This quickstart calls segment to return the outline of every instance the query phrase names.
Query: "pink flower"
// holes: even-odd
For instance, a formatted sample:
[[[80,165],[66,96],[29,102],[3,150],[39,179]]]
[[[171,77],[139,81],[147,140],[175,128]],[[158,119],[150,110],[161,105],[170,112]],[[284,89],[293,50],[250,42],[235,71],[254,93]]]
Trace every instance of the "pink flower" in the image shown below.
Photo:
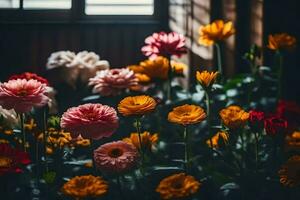
[[[10,80],[0,85],[0,104],[3,108],[8,109],[14,109],[16,112],[21,113],[29,112],[33,107],[41,107],[47,104],[49,100],[46,90],[46,85],[36,80],[16,79],[18,80]]]
[[[81,106],[69,108],[62,116],[61,121],[61,127],[66,130],[71,132],[72,138],[77,138],[80,134],[84,138],[89,139],[93,139],[98,140],[104,137],[108,137],[112,135],[118,127],[118,120],[117,113],[114,108],[110,107],[106,105],[98,104],[94,104],[88,103],[90,104],[79,105]]]
[[[150,59],[153,59],[160,55],[163,56],[168,57],[174,55],[178,56],[179,57],[187,52],[187,50],[185,46],[185,37],[182,35],[175,32],[165,33],[166,32],[162,32],[158,33],[153,33],[152,36],[147,37],[145,40],[146,46],[142,47],[142,51],[145,56],[150,57]]]
[[[89,85],[95,86],[93,88],[93,93],[100,93],[100,95],[105,96],[118,95],[123,89],[127,89],[133,86],[137,86],[138,84],[138,79],[135,75],[133,71],[126,68],[121,68],[123,69],[110,69],[99,71],[95,77],[90,79],[89,81]]]
[[[107,143],[101,146],[94,151],[94,159],[96,167],[102,171],[108,173],[119,173],[126,172],[131,169],[136,165],[138,158],[138,153],[135,147],[132,145],[122,141],[115,141],[117,142],[113,142]]]

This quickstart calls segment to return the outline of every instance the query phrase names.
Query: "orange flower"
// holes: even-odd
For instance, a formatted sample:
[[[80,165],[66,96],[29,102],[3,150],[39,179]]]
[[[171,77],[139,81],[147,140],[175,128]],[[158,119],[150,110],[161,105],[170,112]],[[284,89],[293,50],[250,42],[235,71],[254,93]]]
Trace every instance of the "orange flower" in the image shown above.
[[[138,79],[138,82],[141,83],[146,83],[150,82],[151,79],[148,75],[140,73],[135,73],[135,75]]]
[[[62,192],[67,196],[69,196],[79,200],[79,199],[86,198],[94,198],[102,196],[108,191],[108,185],[101,177],[97,177],[90,175],[86,175],[82,176],[77,176],[73,178],[64,184],[62,188]]]
[[[221,139],[223,143],[226,144],[228,143],[229,136],[228,135],[226,132],[219,132],[215,134],[212,138],[207,140],[206,143],[209,147],[218,148],[219,148],[219,143]],[[211,144],[212,141],[212,146]]]
[[[186,125],[198,123],[202,121],[206,118],[206,115],[204,111],[201,107],[194,105],[190,105],[187,104],[180,106],[173,108],[173,109],[168,115],[168,120],[171,122],[179,124],[186,126]]]
[[[179,199],[188,197],[196,193],[199,189],[201,185],[201,183],[196,180],[193,176],[186,175],[183,173],[178,173],[180,174],[175,174],[171,176],[165,178],[161,181],[156,189],[156,192],[160,193],[161,200],[162,199],[166,200],[173,199]]]
[[[231,105],[233,106],[229,106],[226,108],[222,109],[219,113],[225,126],[226,126],[231,129],[236,129],[244,126],[248,120],[249,118],[249,113],[248,113],[241,108],[242,107]]]
[[[221,41],[226,39],[235,33],[235,30],[233,26],[233,23],[231,22],[224,23],[224,21],[222,20],[217,20],[213,22],[212,23],[205,26],[201,26],[199,30],[200,37],[198,41],[199,43],[205,46],[210,46],[216,43],[216,42]]]
[[[300,156],[298,155],[294,155],[296,156],[292,156],[281,168],[278,173],[280,178],[280,183],[286,186],[293,187],[300,185]]]
[[[204,89],[211,87],[214,83],[218,74],[218,72],[209,72],[205,70],[206,71],[199,72],[198,70],[196,73],[196,78]]]
[[[119,104],[118,106],[118,110],[123,116],[142,115],[152,112],[155,108],[157,104],[155,100],[152,97],[144,95],[139,95],[141,96],[132,96],[124,98]]]
[[[287,150],[300,150],[300,131],[296,131],[291,134],[292,135],[287,135],[285,139],[286,147]]]
[[[140,62],[140,66],[143,70],[142,73],[145,74],[152,79],[167,79],[168,77],[169,61],[167,58],[160,56],[153,60],[150,60],[150,59]]]
[[[280,50],[282,49],[287,50],[291,50],[295,48],[296,44],[296,38],[292,36],[287,34],[288,33],[282,33],[278,34],[270,35],[269,34],[268,43],[267,47],[272,50]]]
[[[184,71],[185,70],[189,67],[185,64],[180,62],[173,61],[172,59],[171,64],[172,68],[174,73],[178,75],[182,75]]]
[[[148,132],[146,131],[141,134],[141,142],[143,147],[148,150],[152,150],[150,149],[157,143],[158,139],[158,134],[154,134],[152,135]],[[123,139],[124,142],[134,145],[137,149],[140,149],[140,145],[138,133],[131,133],[130,137],[126,138]]]

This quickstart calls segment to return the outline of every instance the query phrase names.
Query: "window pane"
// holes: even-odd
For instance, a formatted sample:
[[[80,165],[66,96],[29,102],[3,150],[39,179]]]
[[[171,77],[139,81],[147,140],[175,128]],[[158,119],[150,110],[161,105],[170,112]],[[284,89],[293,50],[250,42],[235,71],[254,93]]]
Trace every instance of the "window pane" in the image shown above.
[[[24,0],[24,9],[70,9],[72,4],[72,0]]]
[[[86,0],[85,11],[86,14],[91,15],[152,15],[154,11],[154,0]]]
[[[20,1],[18,0],[0,0],[0,8],[19,8],[20,4]]]

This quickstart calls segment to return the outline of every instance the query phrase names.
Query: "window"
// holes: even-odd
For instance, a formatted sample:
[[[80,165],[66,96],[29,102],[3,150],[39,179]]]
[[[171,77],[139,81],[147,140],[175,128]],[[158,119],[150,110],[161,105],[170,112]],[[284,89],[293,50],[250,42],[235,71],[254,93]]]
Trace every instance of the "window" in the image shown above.
[[[24,1],[18,0],[0,0],[0,8],[20,8],[21,6],[21,2],[23,3],[22,6],[23,9],[70,9],[71,7],[72,0],[22,0]]]
[[[20,1],[18,0],[0,0],[0,8],[19,8],[20,6]]]

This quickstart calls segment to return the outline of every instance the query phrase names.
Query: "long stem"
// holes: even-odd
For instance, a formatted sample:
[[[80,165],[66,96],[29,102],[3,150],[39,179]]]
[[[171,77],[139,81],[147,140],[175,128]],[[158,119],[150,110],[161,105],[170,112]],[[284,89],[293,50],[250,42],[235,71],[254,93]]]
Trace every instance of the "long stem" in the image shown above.
[[[278,100],[282,97],[282,93],[283,81],[283,57],[281,53],[279,52],[281,51],[277,51],[276,54],[278,57]]]
[[[43,141],[44,145],[43,144],[44,150],[44,154],[45,164],[46,172],[48,172],[48,166],[47,151],[47,141],[48,137],[47,122],[47,109],[48,108],[44,107],[43,112],[43,133],[44,133],[43,137]]]
[[[186,173],[188,173],[189,169],[190,160],[189,159],[189,140],[187,126],[184,126],[184,136],[183,136],[184,138],[185,154],[184,158],[185,168]]]
[[[210,96],[208,91],[205,91],[206,101],[206,108],[207,120],[208,130],[210,141],[211,148],[213,151],[213,143],[212,139],[211,126],[211,116],[210,112],[211,114],[210,107]]]
[[[222,64],[221,51],[220,46],[217,42],[215,45],[217,52],[217,59],[218,71],[219,73],[221,78],[223,79],[223,73]]]
[[[255,156],[256,166],[255,164],[256,168],[256,172],[258,169],[258,158],[259,148],[258,144],[259,142],[258,137],[258,133],[253,134],[255,135],[255,142],[256,140],[255,144],[256,148],[255,149]]]
[[[142,141],[141,130],[141,123],[140,118],[136,118],[136,122],[135,120],[136,125],[136,129],[138,136],[139,143],[141,156],[141,166],[140,170],[143,175],[144,172],[144,168],[143,170],[144,164],[144,149]]]
[[[119,192],[121,198],[124,198],[124,195],[122,190],[122,186],[120,178],[120,176],[117,176],[116,181],[117,179],[117,184]]]
[[[27,150],[26,149],[26,136],[24,122],[25,124],[25,114],[23,113],[20,114],[20,119],[21,131],[23,138],[23,149],[26,153]]]

